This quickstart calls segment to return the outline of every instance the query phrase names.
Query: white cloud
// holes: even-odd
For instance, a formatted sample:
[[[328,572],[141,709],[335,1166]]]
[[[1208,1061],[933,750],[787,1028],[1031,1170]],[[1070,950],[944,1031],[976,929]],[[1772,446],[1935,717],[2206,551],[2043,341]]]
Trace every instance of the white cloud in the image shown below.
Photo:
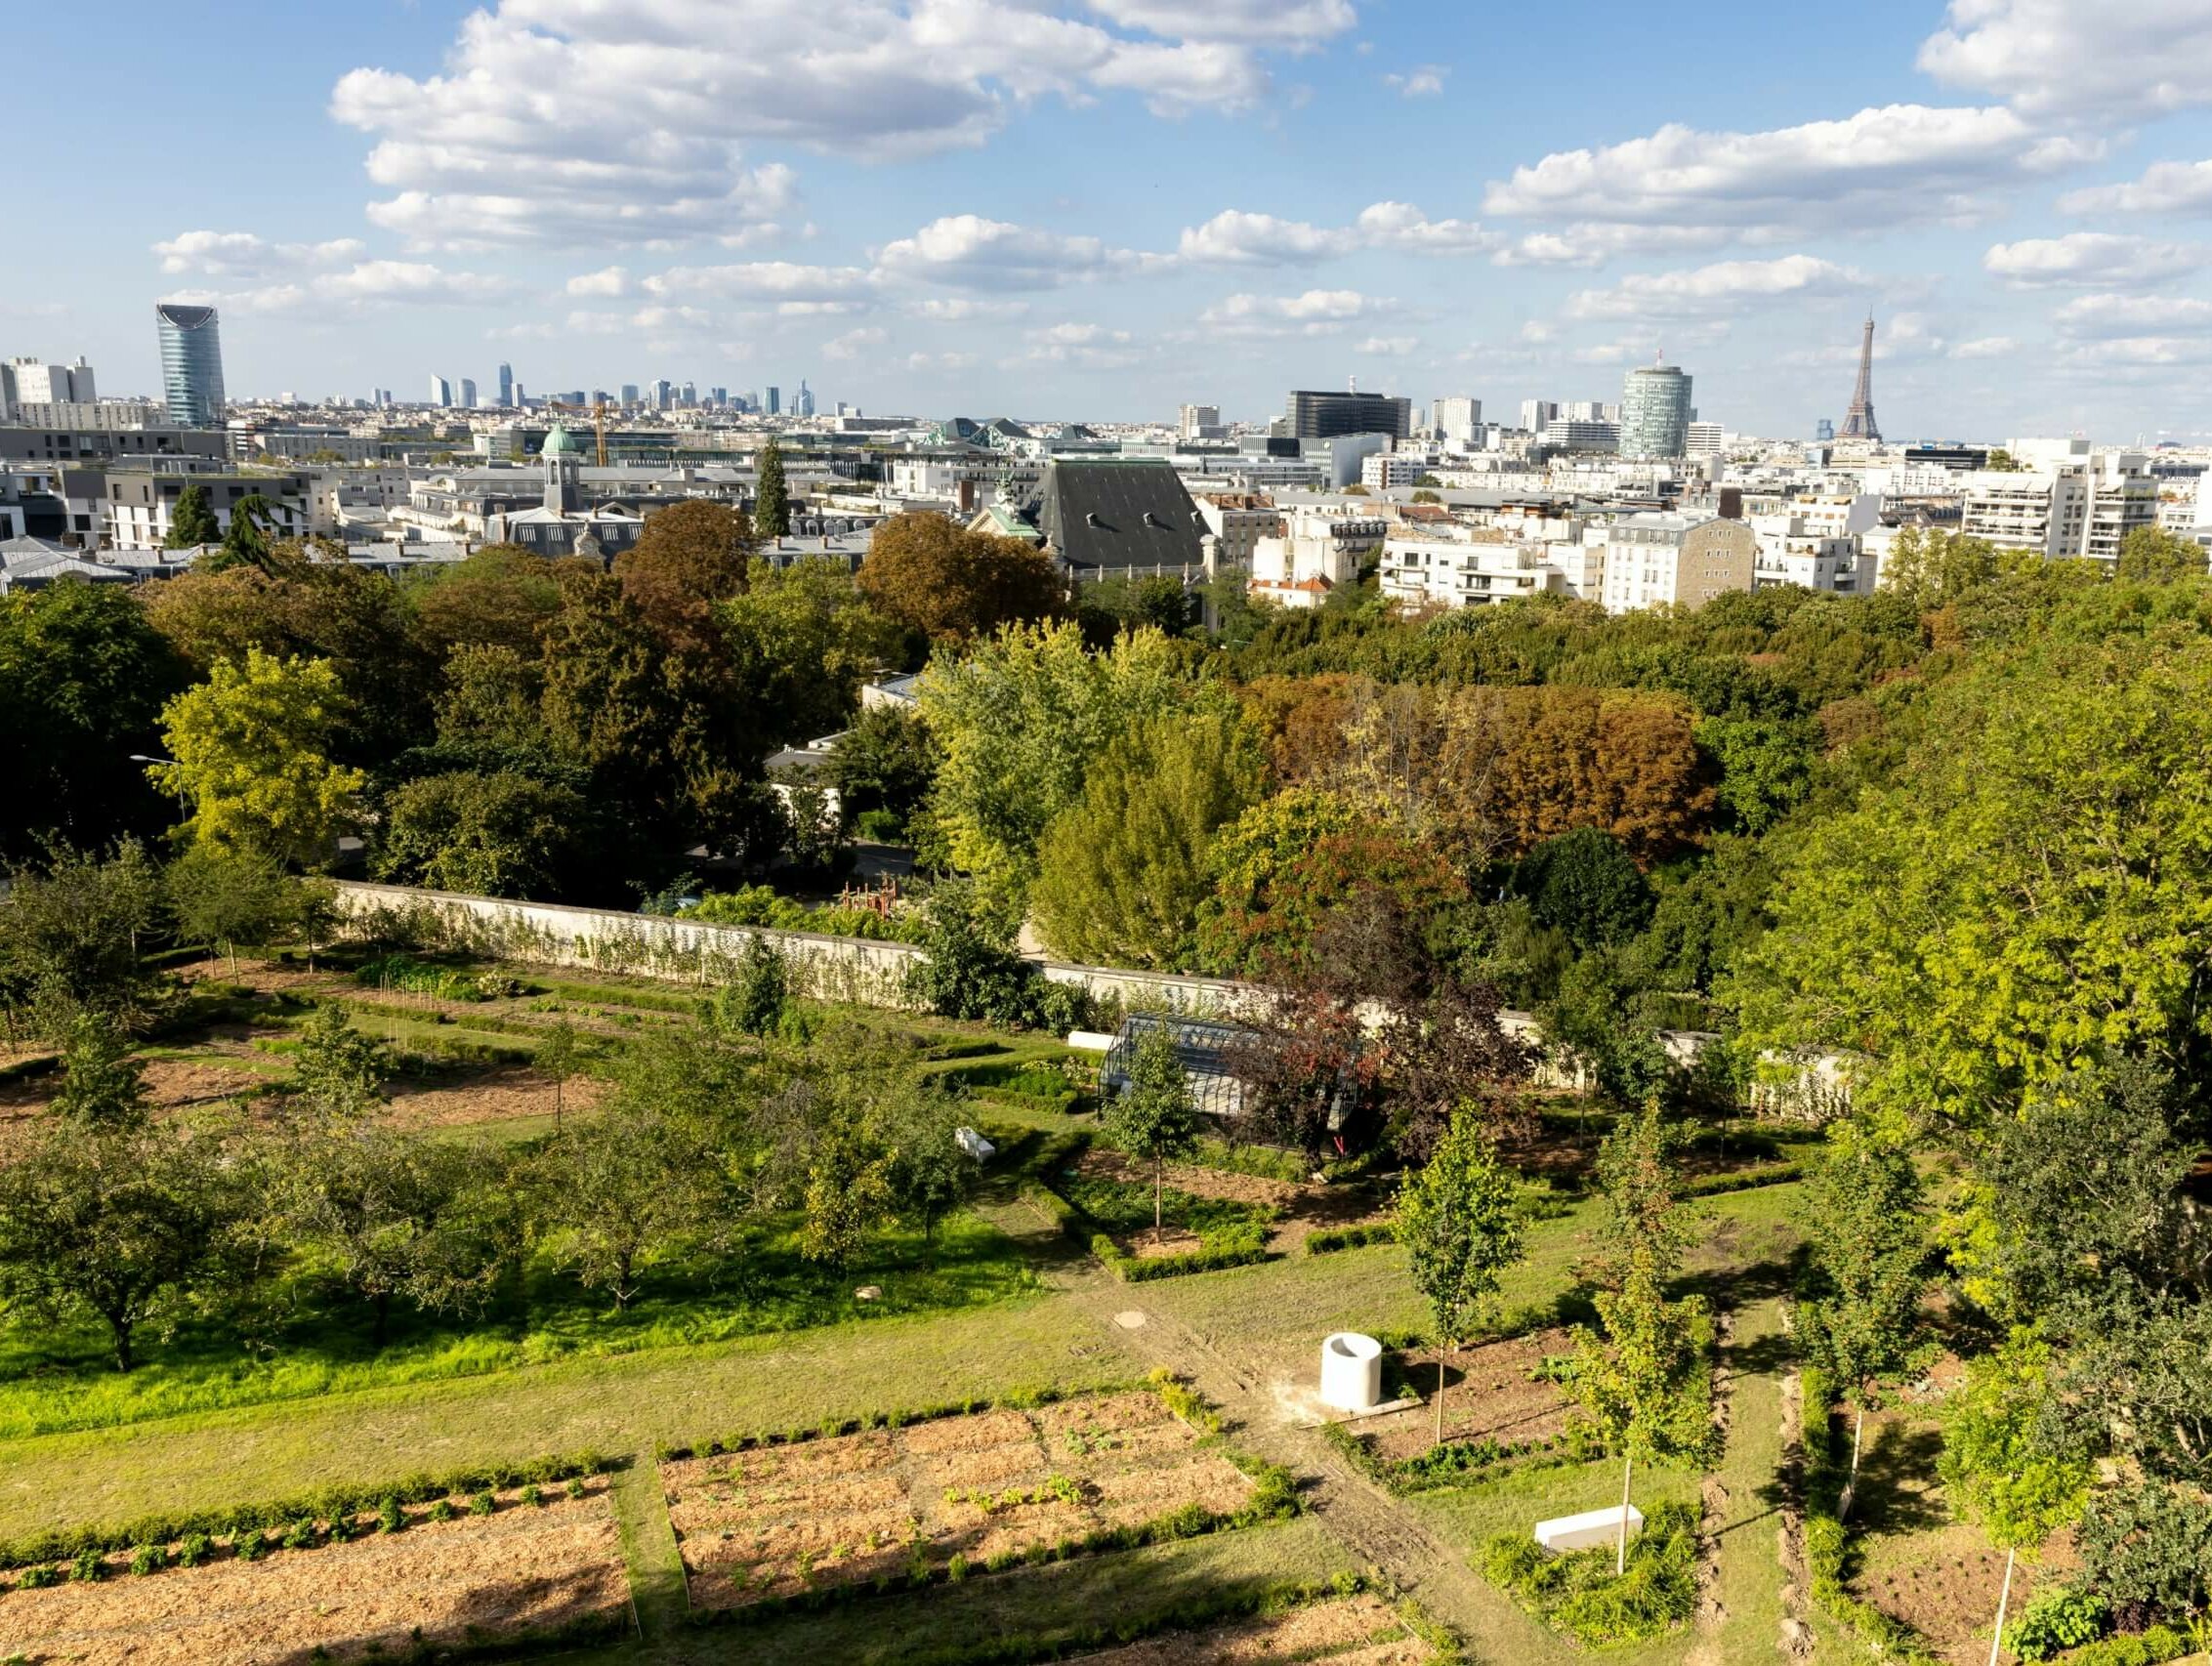
[[[2077,149],[2040,145],[2031,127],[2013,110],[1899,104],[1861,110],[1853,116],[1760,132],[1706,132],[1672,123],[1646,137],[1600,148],[1555,152],[1486,187],[1482,208],[1491,216],[1546,219],[1565,223],[1518,258],[1570,263],[1649,245],[1633,235],[1596,231],[1605,227],[1644,227],[1660,239],[1688,235],[1767,243],[1811,230],[1878,229],[1911,222],[1974,220],[1992,211],[1989,189],[2077,158]]]
[[[866,351],[882,345],[887,339],[887,332],[881,328],[869,326],[854,329],[823,344],[821,351],[825,358],[837,361],[850,361],[858,357]]]
[[[1238,0],[1196,6],[1146,0],[491,0],[465,18],[436,75],[358,67],[337,81],[329,104],[335,119],[375,137],[367,172],[386,195],[371,205],[371,220],[421,246],[637,246],[738,235],[774,218],[793,200],[795,177],[782,165],[746,166],[743,146],[775,143],[871,158],[911,156],[982,144],[1020,108],[1047,95],[1081,104],[1111,92],[1133,93],[1159,114],[1253,108],[1272,91],[1266,54],[1312,47],[1356,21],[1349,0],[1303,0],[1287,7]]]
[[[2101,293],[2078,296],[2058,310],[2052,321],[2062,334],[2078,339],[2114,339],[2212,332],[2212,302],[2193,297],[2171,297]]]
[[[570,333],[580,335],[618,336],[637,331],[676,334],[715,329],[718,320],[710,312],[687,306],[655,306],[643,307],[630,312],[602,312],[572,311],[566,315],[565,328]]]
[[[2212,103],[2212,79],[2205,71],[2212,59],[2212,0],[2136,0],[2123,7],[2098,7],[2075,0],[1951,0],[1945,25],[1920,46],[1917,66],[1943,83],[1998,95],[2028,114],[2132,116]]]
[[[1291,296],[1266,296],[1249,293],[1234,294],[1203,312],[1198,320],[1197,340],[1315,337],[1341,333],[1356,323],[1372,323],[1398,313],[1398,304],[1394,300],[1371,297],[1354,289],[1312,289]]]
[[[568,295],[580,297],[618,297],[627,293],[629,288],[629,273],[622,266],[610,266],[600,271],[570,277],[565,284],[565,291]]]
[[[2212,364],[2212,342],[2201,338],[2163,336],[2139,336],[2070,344],[2060,354],[2060,365],[2102,375],[2133,369],[2151,370]]]
[[[1527,233],[1500,245],[1494,260],[1498,266],[1550,266],[1596,267],[1619,256],[1710,251],[1737,236],[1733,229],[1706,226],[1649,226],[1627,224],[1604,225],[1584,222],[1565,225],[1555,230]]]
[[[724,298],[815,302],[850,300],[867,295],[873,288],[872,274],[860,268],[814,266],[782,262],[757,262],[708,267],[676,267],[644,279],[643,288],[656,296],[695,295]]]
[[[1097,237],[1069,235],[1031,229],[969,214],[940,217],[907,237],[890,242],[876,253],[876,272],[882,277],[954,286],[1003,290],[1034,290],[1111,275],[1126,275],[1165,267],[1168,258],[1110,247]]]
[[[1722,317],[1749,306],[1834,296],[1866,287],[1869,281],[1862,273],[1820,258],[1800,254],[1768,261],[1731,261],[1684,271],[1631,274],[1610,290],[1582,290],[1569,298],[1564,314],[1577,320],[1657,319]]]
[[[965,370],[974,368],[980,362],[977,354],[965,353],[950,353],[933,354],[918,352],[908,355],[903,366],[910,372],[941,370]]]
[[[909,315],[935,322],[958,322],[976,319],[1001,319],[1019,317],[1028,313],[1030,303],[1016,299],[981,299],[958,297],[954,298],[926,298],[905,303],[902,309]]]
[[[2205,265],[2208,251],[2201,246],[2160,242],[2139,236],[2097,232],[2073,232],[2055,238],[2029,239],[1991,246],[1982,258],[1985,271],[2018,288],[2083,287],[2131,289],[2149,287],[2195,271]]]
[[[1025,331],[1026,338],[1036,344],[1075,347],[1087,347],[1105,344],[1125,344],[1131,340],[1130,332],[1110,330],[1095,323],[1064,322]]]
[[[299,281],[233,291],[193,290],[172,293],[162,298],[213,305],[230,312],[280,315],[312,309],[322,314],[354,315],[402,305],[465,306],[485,304],[511,294],[514,285],[504,277],[466,271],[449,272],[427,263],[381,260],[358,263],[346,271],[317,273]]]
[[[1955,359],[1977,359],[2006,357],[2018,353],[2021,344],[2014,338],[2005,336],[1993,336],[1975,339],[1957,344],[1950,351],[1949,356]]]
[[[336,265],[360,258],[366,248],[358,239],[344,238],[318,243],[272,243],[253,233],[189,230],[151,245],[154,253],[161,257],[161,271],[170,274],[251,277]]]
[[[1178,258],[1191,263],[1227,265],[1304,265],[1373,248],[1410,253],[1452,254],[1487,251],[1500,240],[1475,223],[1453,219],[1432,220],[1412,204],[1385,200],[1365,207],[1351,227],[1329,228],[1238,210],[1226,210],[1196,228],[1186,228],[1179,237]]]
[[[1404,73],[1386,73],[1383,78],[1385,84],[1406,99],[1440,96],[1444,90],[1444,79],[1449,72],[1448,65],[1425,64]]]
[[[1360,354],[1390,356],[1403,355],[1411,353],[1418,344],[1417,337],[1401,336],[1370,336],[1356,344],[1353,351]]]
[[[2065,212],[2074,214],[2135,214],[2197,215],[2212,211],[2212,160],[2191,163],[2167,161],[2151,165],[2138,181],[2083,188],[2062,195],[2059,206]]]

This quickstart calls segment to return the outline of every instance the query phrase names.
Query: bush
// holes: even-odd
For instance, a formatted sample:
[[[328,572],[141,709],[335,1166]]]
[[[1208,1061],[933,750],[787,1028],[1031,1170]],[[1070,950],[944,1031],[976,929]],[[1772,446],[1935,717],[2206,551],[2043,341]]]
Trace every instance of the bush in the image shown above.
[[[99,1549],[87,1547],[76,1556],[70,1565],[69,1576],[72,1580],[88,1583],[100,1581],[104,1571],[103,1559]]]
[[[894,811],[878,808],[860,812],[856,821],[856,830],[862,839],[879,843],[897,843],[904,834],[904,819]]]
[[[1342,1228],[1320,1229],[1309,1234],[1303,1245],[1307,1256],[1322,1255],[1370,1245],[1397,1242],[1397,1229],[1393,1222],[1383,1221]]]
[[[191,1568],[208,1560],[213,1550],[212,1542],[208,1534],[195,1532],[185,1536],[178,1549],[176,1562],[179,1567]]]
[[[2095,1593],[2061,1589],[2044,1593],[2026,1605],[2007,1634],[2006,1645],[2025,1662],[2046,1662],[2063,1651],[2098,1640],[2110,1628],[2110,1608],[2104,1597]]]
[[[513,979],[501,978],[484,979],[476,974],[444,967],[394,952],[364,961],[354,973],[355,982],[368,986],[425,995],[437,999],[458,1002],[479,1002],[494,998],[494,990],[504,993],[519,990]]]
[[[1486,1578],[1511,1592],[1532,1612],[1587,1646],[1655,1639],[1689,1620],[1696,1610],[1696,1511],[1685,1504],[1667,1504],[1650,1512],[1640,1534],[1630,1542],[1625,1574],[1614,1574],[1614,1551],[1596,1549],[1554,1557],[1521,1531],[1496,1535],[1483,1546],[1481,1565]]]
[[[454,1519],[456,1513],[450,1498],[440,1497],[431,1504],[428,1514],[429,1521],[440,1523],[449,1521]]]
[[[2163,1666],[2191,1652],[2197,1645],[2191,1637],[2173,1627],[2161,1624],[2152,1626],[2141,1634],[2111,1638],[2082,1646],[2065,1657],[2067,1666]]]
[[[46,1588],[62,1583],[65,1576],[64,1569],[53,1564],[42,1564],[22,1569],[17,1580],[18,1587],[26,1590]]]
[[[1681,1196],[1709,1196],[1791,1183],[1803,1179],[1807,1171],[1807,1164],[1793,1161],[1709,1175],[1684,1182]]]
[[[396,1496],[388,1495],[381,1501],[377,1518],[377,1530],[381,1533],[390,1533],[402,1530],[406,1524],[406,1519]]]
[[[168,1562],[166,1551],[161,1545],[146,1544],[134,1548],[129,1564],[130,1570],[134,1575],[148,1575],[164,1568]]]
[[[753,885],[729,893],[706,892],[697,903],[682,910],[680,917],[711,924],[757,927],[772,930],[894,941],[913,941],[919,933],[912,915],[894,914],[888,918],[869,908],[815,906],[780,895],[768,885]]]
[[[474,1494],[469,1500],[469,1512],[472,1516],[482,1517],[491,1515],[495,1508],[495,1498],[490,1490],[482,1490]]]

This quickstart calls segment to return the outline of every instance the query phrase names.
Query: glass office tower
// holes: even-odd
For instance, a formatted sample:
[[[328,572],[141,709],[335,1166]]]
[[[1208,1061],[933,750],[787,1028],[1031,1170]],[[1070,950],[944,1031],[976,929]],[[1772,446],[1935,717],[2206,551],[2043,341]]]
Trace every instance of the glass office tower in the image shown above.
[[[168,419],[178,427],[220,428],[224,419],[225,392],[217,312],[213,307],[166,303],[156,305],[160,355]]]

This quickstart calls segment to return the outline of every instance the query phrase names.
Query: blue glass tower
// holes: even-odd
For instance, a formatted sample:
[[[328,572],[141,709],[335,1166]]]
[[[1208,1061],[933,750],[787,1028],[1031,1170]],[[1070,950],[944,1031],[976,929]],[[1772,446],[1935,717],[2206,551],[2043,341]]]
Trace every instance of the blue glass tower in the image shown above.
[[[181,427],[205,428],[220,427],[224,418],[225,392],[217,312],[213,307],[159,302],[155,308],[167,413],[170,422]]]

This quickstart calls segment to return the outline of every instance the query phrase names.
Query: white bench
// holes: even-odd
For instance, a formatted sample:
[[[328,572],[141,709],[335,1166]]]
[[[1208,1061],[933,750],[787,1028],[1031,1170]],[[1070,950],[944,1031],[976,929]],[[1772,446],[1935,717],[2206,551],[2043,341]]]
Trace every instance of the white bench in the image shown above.
[[[1617,1545],[1624,1509],[1616,1506],[1537,1522],[1534,1529],[1535,1540],[1550,1552],[1564,1553]],[[1628,1535],[1633,1537],[1642,1529],[1644,1519],[1640,1511],[1630,1505],[1626,1510]]]

